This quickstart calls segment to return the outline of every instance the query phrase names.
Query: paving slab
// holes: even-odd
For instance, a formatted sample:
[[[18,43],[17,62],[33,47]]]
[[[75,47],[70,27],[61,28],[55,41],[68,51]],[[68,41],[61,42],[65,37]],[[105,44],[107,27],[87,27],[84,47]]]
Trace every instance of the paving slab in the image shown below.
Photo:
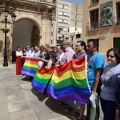
[[[18,112],[10,113],[10,120],[39,120],[39,119],[34,110],[25,110],[27,111],[22,111]]]
[[[5,86],[5,82],[4,81],[0,81],[0,90],[7,88]]]
[[[23,111],[27,110],[31,110],[31,108],[27,101],[22,101],[24,102],[8,102],[8,111],[10,112]]]
[[[11,65],[11,63],[8,67],[4,67],[6,68],[0,66],[0,120],[73,120],[72,113],[65,113],[64,111],[66,107],[66,105],[61,105],[56,101],[48,97],[47,95],[39,93],[34,90],[31,85],[31,80],[26,79],[25,76],[21,75],[16,75],[15,70],[16,70],[15,65],[16,64]],[[99,120],[102,120],[102,111]]]

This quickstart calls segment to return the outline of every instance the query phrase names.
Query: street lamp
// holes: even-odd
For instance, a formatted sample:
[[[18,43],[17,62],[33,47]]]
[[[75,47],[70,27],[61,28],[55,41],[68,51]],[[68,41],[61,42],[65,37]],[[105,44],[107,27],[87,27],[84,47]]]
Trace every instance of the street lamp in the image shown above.
[[[11,18],[12,16],[12,22],[11,22],[7,19],[9,12],[10,11],[6,8],[5,7],[4,14],[4,20],[0,21],[5,24],[5,28],[0,29],[5,33],[5,41],[4,54],[4,61],[3,65],[4,67],[8,66],[7,53],[6,43],[6,39],[7,37],[6,36],[9,31],[9,29],[7,27],[7,23],[10,24],[14,24],[16,16],[15,13],[12,13]]]

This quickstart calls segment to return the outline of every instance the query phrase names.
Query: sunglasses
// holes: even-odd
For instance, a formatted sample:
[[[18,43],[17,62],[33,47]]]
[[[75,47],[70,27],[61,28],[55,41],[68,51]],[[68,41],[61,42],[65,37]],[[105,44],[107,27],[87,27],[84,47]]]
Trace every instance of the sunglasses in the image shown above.
[[[108,55],[107,54],[108,59],[110,56],[110,58],[114,58],[116,56]]]

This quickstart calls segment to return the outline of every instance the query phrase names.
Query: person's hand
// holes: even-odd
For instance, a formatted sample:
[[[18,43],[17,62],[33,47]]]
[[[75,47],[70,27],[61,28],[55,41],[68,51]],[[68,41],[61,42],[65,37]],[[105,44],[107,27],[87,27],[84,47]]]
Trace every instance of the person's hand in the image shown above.
[[[59,62],[57,62],[56,61],[55,66],[59,66]]]
[[[41,58],[39,58],[37,59],[41,61]]]
[[[96,93],[96,91],[92,90],[91,93],[91,95]]]

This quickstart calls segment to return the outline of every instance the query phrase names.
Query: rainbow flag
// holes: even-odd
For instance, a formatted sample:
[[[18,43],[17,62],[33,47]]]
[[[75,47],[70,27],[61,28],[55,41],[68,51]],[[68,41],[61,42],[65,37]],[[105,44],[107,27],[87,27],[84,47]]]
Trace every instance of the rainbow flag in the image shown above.
[[[69,63],[62,66],[57,67],[54,72],[52,77],[48,86],[47,93],[48,96],[58,101],[63,101],[74,100],[85,104],[90,102],[89,99],[90,95],[90,91],[87,78],[87,57],[84,57],[80,60],[75,60],[75,59],[69,62]]]
[[[50,80],[50,79],[52,76],[55,69],[56,68],[52,66],[50,70],[46,70],[46,68],[42,67],[39,69],[38,70],[32,81],[32,87],[38,92],[39,92],[43,93],[45,90]]]
[[[90,90],[87,78],[87,57],[84,57],[80,60],[75,60],[75,59],[71,61],[67,64],[65,64],[61,66],[56,67],[52,67],[49,71],[44,68],[42,68],[42,69],[38,71],[33,80],[32,83],[33,88],[39,92],[43,93],[46,88],[47,88],[46,92],[48,96],[58,101],[65,101],[74,100],[85,104],[90,102],[89,100],[90,94]],[[42,70],[44,69],[44,73]]]
[[[21,73],[26,75],[34,77],[34,74],[35,76],[37,69],[38,71],[38,61],[40,60],[33,58],[25,58],[25,62],[23,66],[22,71]]]

